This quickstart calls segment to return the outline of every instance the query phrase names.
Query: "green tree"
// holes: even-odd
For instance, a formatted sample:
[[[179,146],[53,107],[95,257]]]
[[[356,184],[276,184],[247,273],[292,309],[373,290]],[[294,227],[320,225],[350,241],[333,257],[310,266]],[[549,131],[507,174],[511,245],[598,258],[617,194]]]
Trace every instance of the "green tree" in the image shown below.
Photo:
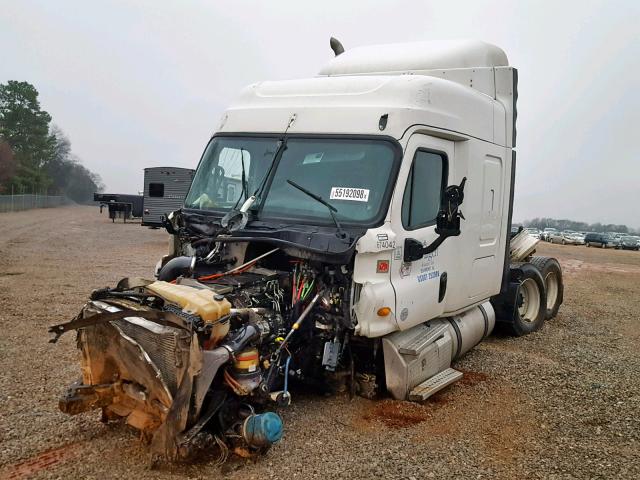
[[[10,190],[9,183],[15,174],[16,168],[16,162],[11,148],[8,143],[0,141],[0,194],[4,193],[8,190]]]
[[[10,146],[17,165],[16,172],[11,181],[21,190],[40,191],[51,183],[43,167],[50,159],[54,145],[49,134],[50,115],[40,107],[37,89],[27,82],[10,81],[6,84],[0,85],[0,138]]]
[[[9,189],[13,186],[16,193],[46,192],[54,194],[63,194],[78,202],[91,201],[93,193],[101,190],[103,186],[99,176],[86,169],[72,153],[71,142],[57,125],[51,126],[51,116],[45,111],[41,109],[36,88],[27,82],[10,81],[6,84],[0,84],[0,191]]]
[[[49,159],[45,166],[46,171],[52,182],[50,189],[53,193],[64,194],[76,202],[81,203],[92,201],[94,192],[101,191],[104,187],[99,176],[93,173],[83,166],[78,158],[72,154],[71,143],[68,138],[60,128],[55,125],[51,128],[51,137],[52,151]]]
[[[604,225],[599,222],[593,224],[589,224],[585,222],[577,221],[566,219],[540,218],[533,218],[535,219],[525,221],[524,224],[527,227],[534,227],[542,230],[551,227],[560,230],[586,231],[603,232],[615,232],[626,233],[631,230],[625,225],[606,224]]]

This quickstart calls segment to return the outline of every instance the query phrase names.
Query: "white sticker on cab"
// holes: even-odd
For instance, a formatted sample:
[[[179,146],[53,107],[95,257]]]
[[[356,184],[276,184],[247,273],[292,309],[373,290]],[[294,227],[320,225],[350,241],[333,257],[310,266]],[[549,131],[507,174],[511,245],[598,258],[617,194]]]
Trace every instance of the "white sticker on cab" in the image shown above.
[[[370,190],[361,188],[341,187],[332,187],[330,193],[330,200],[346,200],[353,201],[368,202],[369,194]]]

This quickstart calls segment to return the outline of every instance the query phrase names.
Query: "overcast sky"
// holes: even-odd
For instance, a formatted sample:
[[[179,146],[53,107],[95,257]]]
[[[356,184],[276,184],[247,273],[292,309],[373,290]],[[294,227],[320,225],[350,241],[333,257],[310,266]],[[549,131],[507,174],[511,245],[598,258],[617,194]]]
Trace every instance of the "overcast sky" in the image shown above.
[[[518,163],[514,220],[522,220],[539,216],[640,225],[640,1],[415,1],[191,1],[157,2],[0,0],[0,82],[24,79],[39,89],[41,103],[71,140],[73,150],[90,169],[100,174],[110,192],[133,193],[142,189],[142,168],[169,164],[195,168],[203,148],[225,108],[245,85],[262,80],[313,77],[332,55],[327,42],[333,34],[348,48],[359,45],[433,39],[474,38],[500,45],[519,72],[518,131]]]

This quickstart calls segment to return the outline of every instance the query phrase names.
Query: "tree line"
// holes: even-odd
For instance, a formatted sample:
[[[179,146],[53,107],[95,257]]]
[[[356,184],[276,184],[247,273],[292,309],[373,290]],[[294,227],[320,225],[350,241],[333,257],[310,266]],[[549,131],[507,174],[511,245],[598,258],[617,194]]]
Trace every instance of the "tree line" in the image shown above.
[[[599,222],[591,224],[584,222],[565,219],[560,219],[546,218],[542,217],[524,221],[523,224],[526,227],[536,228],[542,230],[545,228],[555,228],[561,231],[568,230],[584,232],[608,232],[629,233],[633,233],[632,229],[625,225],[611,224],[603,224]]]
[[[104,186],[99,176],[82,165],[80,159],[72,153],[70,141],[59,127],[53,125],[51,115],[41,108],[36,88],[28,82],[9,81],[5,84],[0,84],[0,194],[11,194],[32,193],[54,195],[64,195],[76,202],[83,203],[92,200],[93,193],[103,190]]]

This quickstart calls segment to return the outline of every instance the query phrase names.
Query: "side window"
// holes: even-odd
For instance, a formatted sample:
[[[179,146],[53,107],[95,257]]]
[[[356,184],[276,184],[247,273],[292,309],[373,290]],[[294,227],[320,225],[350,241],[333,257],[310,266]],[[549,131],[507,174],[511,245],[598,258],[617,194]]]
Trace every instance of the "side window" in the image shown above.
[[[149,186],[149,196],[152,197],[164,197],[164,183],[150,183]]]
[[[434,224],[441,204],[442,194],[446,184],[447,165],[446,158],[443,154],[435,153],[422,150],[417,150],[405,188],[402,206],[402,223],[405,229],[412,230]]]

